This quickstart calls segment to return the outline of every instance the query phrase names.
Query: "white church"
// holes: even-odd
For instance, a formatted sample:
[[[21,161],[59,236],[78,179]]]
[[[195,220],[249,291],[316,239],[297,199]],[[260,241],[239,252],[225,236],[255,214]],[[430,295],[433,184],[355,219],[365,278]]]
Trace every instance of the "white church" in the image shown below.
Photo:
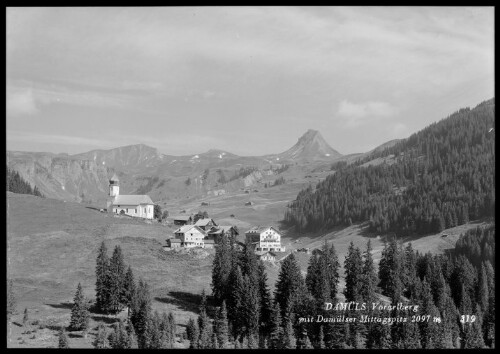
[[[107,211],[117,214],[120,214],[122,210],[129,216],[138,217],[148,219],[153,219],[154,213],[154,204],[148,195],[119,195],[119,180],[115,173],[109,181],[109,194],[107,204]]]

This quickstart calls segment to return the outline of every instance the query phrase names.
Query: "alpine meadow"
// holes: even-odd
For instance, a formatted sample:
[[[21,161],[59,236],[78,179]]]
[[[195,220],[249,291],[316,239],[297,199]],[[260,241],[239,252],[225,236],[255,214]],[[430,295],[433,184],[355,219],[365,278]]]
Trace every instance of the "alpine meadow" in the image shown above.
[[[42,8],[7,7],[6,214],[6,254],[7,348],[131,349],[495,349],[495,203],[494,9],[490,7],[192,7]]]

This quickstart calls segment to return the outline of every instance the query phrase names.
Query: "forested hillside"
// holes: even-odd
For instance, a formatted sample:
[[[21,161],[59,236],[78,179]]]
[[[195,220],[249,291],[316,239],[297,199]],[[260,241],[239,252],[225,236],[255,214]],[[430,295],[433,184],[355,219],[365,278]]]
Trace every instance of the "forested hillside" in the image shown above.
[[[494,124],[495,104],[493,98],[472,109],[465,108],[384,150],[371,155],[351,165],[336,165],[337,170],[317,185],[315,191],[311,186],[299,193],[295,201],[290,204],[284,218],[285,223],[302,231],[328,230],[334,227],[359,222],[370,221],[370,231],[385,233],[396,232],[401,235],[430,233],[463,224],[471,220],[494,215],[495,205],[495,162],[494,157],[495,137]],[[390,155],[394,164],[386,163],[374,166],[362,167],[367,161]]]
[[[31,194],[37,196],[42,196],[42,195],[36,186],[32,189],[31,185],[22,178],[17,171],[11,170],[7,167],[7,190],[14,193],[27,194]]]

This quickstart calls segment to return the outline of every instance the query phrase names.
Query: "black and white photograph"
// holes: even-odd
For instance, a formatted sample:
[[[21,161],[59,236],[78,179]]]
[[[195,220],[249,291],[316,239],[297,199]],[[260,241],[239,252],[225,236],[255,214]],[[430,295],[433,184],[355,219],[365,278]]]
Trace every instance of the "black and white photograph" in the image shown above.
[[[482,6],[248,6],[66,7],[6,7],[6,256],[7,348],[36,349],[428,349],[494,349],[495,341],[495,7]]]

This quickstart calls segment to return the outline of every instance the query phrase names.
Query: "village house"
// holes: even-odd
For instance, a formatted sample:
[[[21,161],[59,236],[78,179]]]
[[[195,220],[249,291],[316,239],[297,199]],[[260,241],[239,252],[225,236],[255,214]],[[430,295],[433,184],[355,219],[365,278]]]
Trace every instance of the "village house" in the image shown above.
[[[167,247],[174,248],[180,248],[181,246],[181,240],[176,238],[170,238],[172,239],[167,239]]]
[[[217,225],[213,219],[209,218],[204,218],[202,219],[198,219],[194,225],[198,226],[199,227],[205,231],[207,231],[212,227]]]
[[[254,247],[254,251],[263,251],[284,252],[286,248],[281,246],[281,233],[272,226],[263,227],[257,226],[245,232],[246,240],[250,242]]]
[[[173,217],[174,226],[175,225],[179,225],[179,226],[192,224],[193,220],[191,216],[185,215],[180,215],[182,216],[177,216]]]
[[[206,235],[205,231],[199,227],[195,225],[185,225],[174,231],[175,238],[180,239],[182,247],[204,247],[204,239]]]
[[[107,210],[112,213],[119,214],[123,211],[126,215],[148,219],[153,219],[154,215],[154,204],[148,195],[119,195],[119,180],[115,173],[109,181],[109,193],[107,203]]]
[[[276,259],[276,254],[270,251],[257,251],[255,252],[258,258],[263,261],[274,262]]]
[[[229,239],[234,236],[235,237],[239,234],[238,229],[234,227],[229,225],[221,225],[214,227],[210,228],[207,232],[207,239],[211,240],[215,240],[213,241],[218,244],[220,241],[222,237],[228,238]]]

